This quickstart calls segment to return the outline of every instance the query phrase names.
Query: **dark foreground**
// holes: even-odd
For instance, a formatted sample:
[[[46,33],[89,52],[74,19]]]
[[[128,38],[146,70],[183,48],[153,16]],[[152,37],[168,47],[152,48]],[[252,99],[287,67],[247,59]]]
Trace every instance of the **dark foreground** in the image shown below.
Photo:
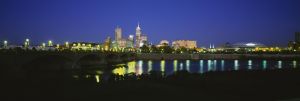
[[[261,101],[288,100],[300,98],[300,69],[290,69],[288,70],[274,70],[252,71],[219,72],[208,73],[200,75],[201,74],[190,74],[186,72],[179,72],[173,75],[166,77],[162,77],[161,73],[153,72],[149,75],[136,76],[132,75],[120,76],[112,75],[100,84],[95,82],[95,78],[73,78],[69,72],[62,71],[58,73],[41,72],[37,73],[31,73],[35,75],[27,74],[26,77],[19,78],[21,77],[16,78],[15,75],[9,75],[2,72],[1,83],[1,99],[6,99],[0,101],[15,100],[23,101],[26,100],[38,100],[42,101],[49,100],[54,101],[59,100],[76,101],[74,100],[83,101],[90,101],[101,100],[105,101],[116,100],[130,101],[139,100],[144,101],[146,100],[159,101],[163,100],[168,101],[180,101],[195,100],[199,101],[216,100],[226,100],[230,101],[234,100],[245,101],[245,100],[252,101]],[[50,75],[52,76],[43,76],[46,74]]]

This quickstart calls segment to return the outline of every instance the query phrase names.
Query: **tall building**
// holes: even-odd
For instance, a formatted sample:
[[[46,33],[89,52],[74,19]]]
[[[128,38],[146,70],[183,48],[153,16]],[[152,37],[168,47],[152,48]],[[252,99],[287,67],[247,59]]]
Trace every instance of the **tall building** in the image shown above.
[[[172,45],[175,49],[183,47],[186,48],[190,49],[195,48],[197,48],[197,42],[192,40],[175,40],[177,41],[173,41],[172,44]]]
[[[104,48],[105,50],[109,50],[110,48],[111,42],[111,38],[109,37],[107,37],[104,44]]]
[[[141,29],[139,23],[138,24],[138,25],[136,29],[136,48],[139,48],[141,43],[141,33],[142,35]]]
[[[118,40],[117,43],[117,47],[120,48],[126,48],[127,44],[126,45],[127,41],[126,39],[120,39],[122,40]]]
[[[125,47],[133,48],[134,47],[133,43],[134,45],[134,35],[129,35],[127,42],[126,41],[127,46]]]
[[[142,47],[144,45],[149,45],[147,44],[148,42],[148,37],[145,35],[141,35],[140,40],[140,47]]]
[[[295,32],[295,42],[300,43],[300,32]]]
[[[118,26],[115,30],[115,41],[117,41],[117,42],[122,39],[122,29]]]

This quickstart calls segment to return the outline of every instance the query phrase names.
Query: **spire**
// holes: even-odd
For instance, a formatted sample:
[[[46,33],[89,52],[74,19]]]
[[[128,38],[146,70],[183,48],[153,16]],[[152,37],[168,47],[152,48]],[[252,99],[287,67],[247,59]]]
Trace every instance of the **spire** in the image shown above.
[[[211,43],[209,48],[211,49],[212,48]]]
[[[138,25],[136,29],[137,30],[141,30],[140,25],[140,23],[138,21]]]

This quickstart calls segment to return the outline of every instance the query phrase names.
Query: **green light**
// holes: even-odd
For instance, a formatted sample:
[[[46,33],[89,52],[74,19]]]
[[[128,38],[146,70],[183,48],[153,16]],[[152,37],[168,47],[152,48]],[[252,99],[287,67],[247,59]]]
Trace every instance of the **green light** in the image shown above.
[[[263,69],[267,69],[267,61],[265,60],[263,60],[262,66],[263,64]]]
[[[99,75],[95,75],[96,82],[99,83],[100,83],[100,76]]]
[[[49,47],[53,46],[53,43],[50,39],[48,42],[48,46],[51,46]]]

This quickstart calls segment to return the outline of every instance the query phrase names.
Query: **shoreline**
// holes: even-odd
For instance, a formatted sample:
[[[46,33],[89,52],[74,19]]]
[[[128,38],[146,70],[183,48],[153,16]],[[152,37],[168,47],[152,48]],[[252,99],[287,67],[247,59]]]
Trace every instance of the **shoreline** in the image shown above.
[[[135,60],[218,60],[222,59],[227,60],[235,60],[252,59],[261,59],[274,60],[278,59],[295,60],[300,60],[300,55],[296,54],[168,54],[150,53],[144,53],[140,54],[136,54],[136,56]]]

